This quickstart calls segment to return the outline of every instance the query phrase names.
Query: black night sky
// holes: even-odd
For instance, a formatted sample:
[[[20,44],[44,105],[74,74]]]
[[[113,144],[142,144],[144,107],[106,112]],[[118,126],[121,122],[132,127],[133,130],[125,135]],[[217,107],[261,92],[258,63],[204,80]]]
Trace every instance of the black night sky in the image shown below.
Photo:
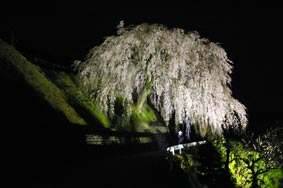
[[[169,27],[181,28],[187,31],[195,30],[202,36],[214,42],[219,42],[227,52],[229,57],[234,63],[234,68],[232,76],[232,88],[234,97],[246,105],[250,122],[256,126],[272,121],[282,120],[283,91],[282,86],[283,75],[281,70],[282,52],[282,23],[279,6],[273,5],[263,5],[229,4],[221,8],[221,4],[189,3],[176,6],[168,3],[163,6],[143,2],[143,4],[136,3],[131,5],[123,4],[110,6],[106,3],[94,5],[88,4],[43,4],[37,3],[36,8],[32,6],[11,6],[1,17],[1,37],[7,40],[11,40],[12,32],[15,37],[15,47],[21,51],[56,63],[68,66],[76,59],[83,59],[90,49],[103,41],[105,36],[114,35],[119,21],[124,20],[126,25],[135,25],[146,22],[163,24]]]
[[[203,37],[220,44],[226,51],[230,60],[233,61],[232,86],[233,96],[245,105],[247,109],[250,126],[254,132],[260,132],[276,121],[283,122],[282,56],[283,43],[282,39],[283,33],[282,7],[273,3],[265,4],[225,3],[207,3],[203,1],[187,1],[183,3],[163,0],[162,2],[133,1],[129,3],[103,1],[103,3],[96,1],[89,4],[67,2],[47,3],[39,1],[35,4],[26,4],[25,1],[0,5],[0,38],[11,44],[25,56],[33,56],[51,62],[65,66],[69,66],[76,60],[83,60],[90,49],[104,41],[104,36],[116,35],[116,27],[122,19],[126,26],[144,23],[157,23],[165,25],[171,28],[181,28],[187,31],[196,31]],[[182,187],[182,183],[187,182],[188,176],[179,168],[171,173],[167,159],[166,150],[153,151],[142,145],[136,149],[130,144],[125,146],[103,147],[97,146],[93,149],[85,144],[84,129],[73,126],[64,126],[65,121],[50,120],[53,112],[36,110],[46,103],[30,104],[35,96],[33,92],[21,93],[24,89],[19,90],[15,89],[18,93],[13,92],[15,87],[12,83],[6,83],[5,76],[0,87],[1,103],[0,123],[1,127],[0,136],[1,140],[0,183],[19,184],[22,188],[26,184],[30,187],[91,187],[88,185],[107,187]],[[205,162],[214,163],[212,151],[204,149]],[[29,125],[24,124],[30,120],[20,116],[35,116],[36,121]],[[18,117],[23,122],[13,124]],[[5,92],[5,86],[13,91]],[[33,106],[38,107],[31,110],[25,110]],[[3,123],[2,118],[8,121]],[[25,98],[20,96],[29,96]]]

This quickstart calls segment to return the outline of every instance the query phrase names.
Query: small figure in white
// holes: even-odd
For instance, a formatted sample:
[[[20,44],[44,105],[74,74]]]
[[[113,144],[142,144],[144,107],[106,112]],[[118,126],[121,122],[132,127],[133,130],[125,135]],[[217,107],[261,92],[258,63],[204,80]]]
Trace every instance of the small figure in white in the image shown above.
[[[183,133],[180,129],[178,132],[178,144],[180,144],[182,139]]]

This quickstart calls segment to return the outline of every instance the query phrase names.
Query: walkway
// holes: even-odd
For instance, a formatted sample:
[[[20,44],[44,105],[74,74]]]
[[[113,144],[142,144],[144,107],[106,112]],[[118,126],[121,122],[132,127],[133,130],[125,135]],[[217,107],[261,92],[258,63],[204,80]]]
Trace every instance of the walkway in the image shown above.
[[[166,150],[155,150],[144,148],[140,151],[133,151],[132,148],[120,150],[106,147],[81,145],[80,143],[59,142],[59,140],[55,140],[51,143],[50,141],[44,144],[44,142],[32,142],[33,138],[30,142],[16,144],[5,152],[8,156],[6,158],[6,162],[3,168],[5,175],[0,183],[0,187],[38,187],[43,188],[48,187],[57,188],[73,187],[77,188],[94,187],[113,187],[134,188],[155,187],[168,188],[176,187],[180,188],[185,187],[190,188],[188,175],[179,168],[175,168],[180,164],[176,164],[172,171],[166,158],[167,155]],[[159,138],[160,145],[164,145],[164,138]]]

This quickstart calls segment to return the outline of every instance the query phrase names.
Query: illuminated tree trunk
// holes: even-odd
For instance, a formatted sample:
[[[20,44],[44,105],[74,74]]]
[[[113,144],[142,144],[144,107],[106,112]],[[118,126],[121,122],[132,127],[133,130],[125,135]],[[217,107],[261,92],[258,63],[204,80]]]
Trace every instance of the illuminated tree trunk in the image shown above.
[[[141,113],[142,108],[147,99],[147,97],[151,91],[152,85],[153,87],[153,82],[152,75],[150,71],[150,67],[149,69],[151,58],[152,60],[152,54],[147,62],[147,79],[144,87],[139,97],[138,98],[136,105],[136,111],[137,113]]]

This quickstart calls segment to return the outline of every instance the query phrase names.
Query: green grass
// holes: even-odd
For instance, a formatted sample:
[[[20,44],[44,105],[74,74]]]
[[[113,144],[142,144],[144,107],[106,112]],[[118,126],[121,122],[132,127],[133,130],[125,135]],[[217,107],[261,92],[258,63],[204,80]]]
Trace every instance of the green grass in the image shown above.
[[[92,100],[83,93],[79,88],[77,84],[76,77],[74,74],[57,71],[48,70],[44,69],[46,76],[56,84],[65,94],[68,98],[68,101],[77,111],[86,121],[89,124],[96,124],[98,123],[105,128],[110,128],[110,122],[103,112],[100,111]]]
[[[162,133],[166,133],[168,131],[167,128],[168,127],[164,127],[158,118],[158,117],[155,111],[149,105],[145,103],[142,108],[141,112],[139,113],[135,110],[135,106],[131,107],[133,108],[133,111],[131,117],[131,123],[134,127],[137,132],[143,132],[156,133],[156,131],[158,131]]]
[[[136,112],[135,107],[133,107],[132,119],[133,121],[134,122],[138,124],[145,123],[147,124],[157,121],[157,117],[156,117],[155,113],[152,108],[151,108],[146,104],[144,104],[142,108],[141,113]]]
[[[39,67],[31,63],[22,55],[16,50],[8,44],[0,39],[0,67],[8,67],[13,70],[16,75],[8,75],[12,77],[14,76],[18,76],[22,79],[29,85],[41,96],[43,100],[47,101],[55,110],[62,114],[72,123],[81,125],[85,125],[86,123],[85,121],[67,101],[67,96],[55,85],[51,81],[46,78]]]

